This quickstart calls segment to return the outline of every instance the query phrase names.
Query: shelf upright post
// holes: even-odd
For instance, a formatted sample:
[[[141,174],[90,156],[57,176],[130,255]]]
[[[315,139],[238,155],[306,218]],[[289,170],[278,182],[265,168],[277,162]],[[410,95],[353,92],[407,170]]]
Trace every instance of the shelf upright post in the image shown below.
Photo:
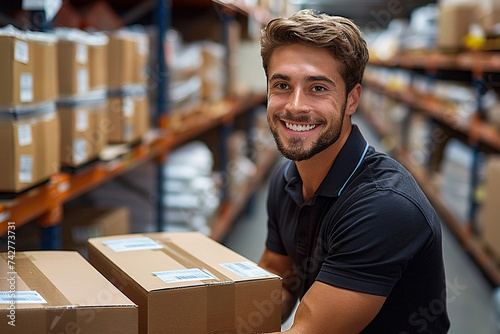
[[[171,0],[158,0],[157,11],[157,42],[158,72],[156,77],[157,81],[157,108],[155,118],[157,128],[162,128],[165,115],[169,110],[169,76],[164,47],[165,43],[166,32],[171,23]],[[161,232],[164,228],[165,223],[164,218],[164,209],[165,205],[164,200],[165,174],[163,161],[159,161],[157,165],[156,176],[157,180],[156,199],[156,227],[158,232]]]
[[[219,147],[219,166],[220,170],[224,176],[223,184],[221,192],[221,200],[224,204],[228,199],[228,186],[231,181],[230,179],[228,167],[229,162],[228,155],[228,143],[229,137],[232,131],[232,125],[227,120],[221,124]],[[231,49],[230,42],[230,25],[235,18],[234,13],[224,7],[221,12],[222,29],[221,34],[222,43],[224,46],[225,55],[224,57],[225,79],[226,77],[224,90],[226,98],[230,97],[231,93],[230,84],[230,56]]]

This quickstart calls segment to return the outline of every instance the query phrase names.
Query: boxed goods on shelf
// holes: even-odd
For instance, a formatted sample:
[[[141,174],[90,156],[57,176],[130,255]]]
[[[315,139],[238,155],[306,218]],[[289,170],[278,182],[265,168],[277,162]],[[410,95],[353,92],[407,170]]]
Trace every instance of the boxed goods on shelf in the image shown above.
[[[89,91],[106,89],[106,85],[103,81],[103,73],[106,73],[107,67],[105,66],[106,54],[106,47],[108,43],[108,37],[102,33],[89,33],[77,29],[61,28],[54,30],[58,37],[58,66],[59,88],[60,96],[65,97],[85,96]]]
[[[61,138],[60,151],[61,163],[63,166],[76,167],[92,160],[98,156],[107,143],[108,135],[112,126],[107,119],[107,101],[106,96],[103,91],[103,94],[98,94],[88,95],[87,98],[73,99],[72,98],[60,99],[57,104],[58,113],[60,120],[60,126]]]
[[[0,112],[0,155],[2,159],[0,163],[0,192],[19,192],[46,180],[59,171],[59,147],[60,143],[59,128],[59,119],[53,102],[33,109],[18,109],[13,113]]]
[[[469,33],[469,27],[474,21],[474,17],[478,4],[471,1],[449,1],[439,3],[438,29],[436,42],[438,48],[443,50],[456,51],[461,50],[465,48],[464,41],[464,37]]]
[[[0,315],[2,319],[0,326],[0,332],[7,333],[86,333],[134,334],[138,332],[138,307],[108,281],[77,252],[53,251],[30,251],[32,252],[0,253]]]
[[[486,162],[484,178],[485,183],[484,196],[485,196],[483,204],[480,211],[479,218],[480,229],[479,234],[481,239],[492,253],[496,260],[500,259],[500,226],[499,222],[500,212],[500,207],[498,204],[498,200],[500,197],[500,157],[496,155],[492,156],[489,156]]]
[[[129,209],[126,207],[113,207],[105,208],[84,206],[86,207],[70,207],[65,210],[63,220],[61,227],[62,237],[62,249],[77,250],[81,252],[86,251],[86,245],[89,238],[115,235],[126,234],[130,233]]]
[[[56,72],[57,61],[56,52],[56,37],[50,34],[20,31],[10,25],[0,29],[0,76],[2,79],[0,83],[0,109],[4,109],[20,107],[53,101],[57,98],[58,92],[57,93],[58,82]]]
[[[131,143],[141,138],[150,128],[150,113],[149,102],[146,87],[139,85],[124,86],[119,90],[108,91],[107,114],[107,118],[109,126],[108,143]]]
[[[139,306],[139,325],[140,333],[182,333],[187,334],[216,333],[253,333],[279,331],[281,320],[281,281],[279,277],[265,271],[247,259],[198,232],[185,232],[183,233],[166,233],[136,234],[89,239],[89,260],[98,270]]]
[[[144,32],[139,32],[123,29],[115,31],[108,32],[109,42],[107,66],[108,70],[108,87],[111,89],[119,89],[123,86],[134,84],[146,84],[148,79],[147,74],[147,66],[149,54],[149,36]]]
[[[481,26],[484,30],[487,35],[500,35],[500,3],[495,0],[479,0],[478,3],[478,20]]]

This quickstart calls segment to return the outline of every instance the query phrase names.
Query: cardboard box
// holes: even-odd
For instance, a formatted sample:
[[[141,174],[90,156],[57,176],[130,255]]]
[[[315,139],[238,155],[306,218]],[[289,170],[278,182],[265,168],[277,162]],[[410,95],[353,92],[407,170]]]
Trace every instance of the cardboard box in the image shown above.
[[[78,250],[82,248],[86,248],[88,238],[126,234],[130,233],[130,222],[129,217],[130,213],[127,207],[106,208],[86,207],[79,207],[77,208],[69,208],[64,211],[64,218],[61,226],[62,230],[62,245],[63,249]]]
[[[500,194],[500,157],[496,156],[489,156],[487,162],[485,172],[485,199],[480,211],[480,234],[481,238],[489,249],[494,253],[496,259],[500,259],[500,226],[499,222],[500,212],[500,206],[498,205],[498,201]]]
[[[34,65],[30,50],[30,44],[26,37],[26,34],[14,28],[8,28],[0,29],[0,79],[0,109],[4,109],[23,106],[34,102],[34,80],[33,76],[34,70]]]
[[[39,103],[50,102],[55,102],[59,95],[59,86],[57,72],[57,37],[52,34],[31,32],[27,34],[30,45],[30,57],[33,61],[34,65],[33,80],[33,102]]]
[[[500,3],[495,0],[480,0],[478,8],[478,20],[481,26],[488,35],[498,35],[498,29],[500,26]]]
[[[34,251],[30,252],[0,253],[0,315],[2,319],[0,323],[0,333],[101,333],[132,334],[138,332],[138,307],[110,283],[77,252],[51,251]],[[16,303],[12,304],[13,297],[17,298]]]
[[[141,138],[150,128],[150,112],[148,96],[145,87],[141,86],[129,86],[124,89],[116,92],[112,95],[108,96],[108,118],[111,125],[108,140],[109,143],[131,143]]]
[[[56,31],[59,37],[58,44],[58,66],[59,92],[61,97],[81,96],[86,94],[89,90],[88,46],[84,36],[76,30],[60,29]]]
[[[0,114],[0,155],[2,159],[0,163],[0,192],[20,192],[46,180],[59,171],[59,148],[60,143],[59,130],[59,120],[53,103],[35,110],[26,111],[22,114]]]
[[[176,333],[191,334],[214,333],[255,333],[279,331],[281,322],[281,278],[261,269],[247,259],[198,232],[186,232],[184,233],[169,233],[135,234],[111,237],[95,238],[89,240],[89,261],[106,277],[139,306],[139,323],[140,333]]]
[[[109,40],[107,65],[108,71],[108,88],[113,89],[119,89],[123,86],[134,83],[135,75],[136,43],[132,37],[124,31],[116,31],[108,34]]]
[[[453,51],[457,51],[465,48],[464,38],[469,31],[469,27],[473,20],[475,11],[478,5],[474,3],[468,3],[440,3],[439,6],[438,29],[436,42],[439,49]]]
[[[75,167],[79,166],[96,158],[105,146],[107,144],[109,127],[107,123],[107,100],[105,95],[98,95],[93,99],[87,99],[61,100],[58,104],[58,113],[60,120],[60,130],[61,134],[60,149],[61,164],[65,166]]]
[[[89,74],[89,90],[93,91],[96,90],[107,90],[108,70],[107,64],[108,58],[108,47],[109,39],[107,35],[103,33],[97,33],[97,32],[90,35],[88,40]]]

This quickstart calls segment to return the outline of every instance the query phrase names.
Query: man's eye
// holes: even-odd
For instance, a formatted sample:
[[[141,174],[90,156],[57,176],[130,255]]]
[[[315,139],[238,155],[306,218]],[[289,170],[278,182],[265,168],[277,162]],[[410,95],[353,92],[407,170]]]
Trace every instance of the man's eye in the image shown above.
[[[276,87],[279,89],[285,89],[289,86],[287,84],[283,83],[280,83],[276,84]]]
[[[325,90],[325,88],[321,86],[316,86],[312,89],[316,92],[321,92]]]

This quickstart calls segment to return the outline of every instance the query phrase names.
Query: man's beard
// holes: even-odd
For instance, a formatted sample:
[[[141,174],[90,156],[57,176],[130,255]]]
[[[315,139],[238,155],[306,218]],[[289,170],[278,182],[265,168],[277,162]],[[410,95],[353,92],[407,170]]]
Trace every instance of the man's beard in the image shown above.
[[[339,139],[342,132],[342,125],[345,114],[346,105],[345,102],[341,112],[340,122],[334,122],[322,133],[320,135],[315,142],[313,142],[310,149],[305,149],[304,144],[305,138],[292,138],[288,139],[288,144],[286,147],[279,137],[278,131],[276,126],[270,126],[270,128],[278,149],[285,158],[295,161],[300,161],[307,160],[326,149],[336,142]],[[282,121],[277,116],[274,116],[275,124]],[[290,116],[288,119],[293,120]],[[270,121],[269,124],[273,124]],[[300,120],[294,119],[298,121]]]

